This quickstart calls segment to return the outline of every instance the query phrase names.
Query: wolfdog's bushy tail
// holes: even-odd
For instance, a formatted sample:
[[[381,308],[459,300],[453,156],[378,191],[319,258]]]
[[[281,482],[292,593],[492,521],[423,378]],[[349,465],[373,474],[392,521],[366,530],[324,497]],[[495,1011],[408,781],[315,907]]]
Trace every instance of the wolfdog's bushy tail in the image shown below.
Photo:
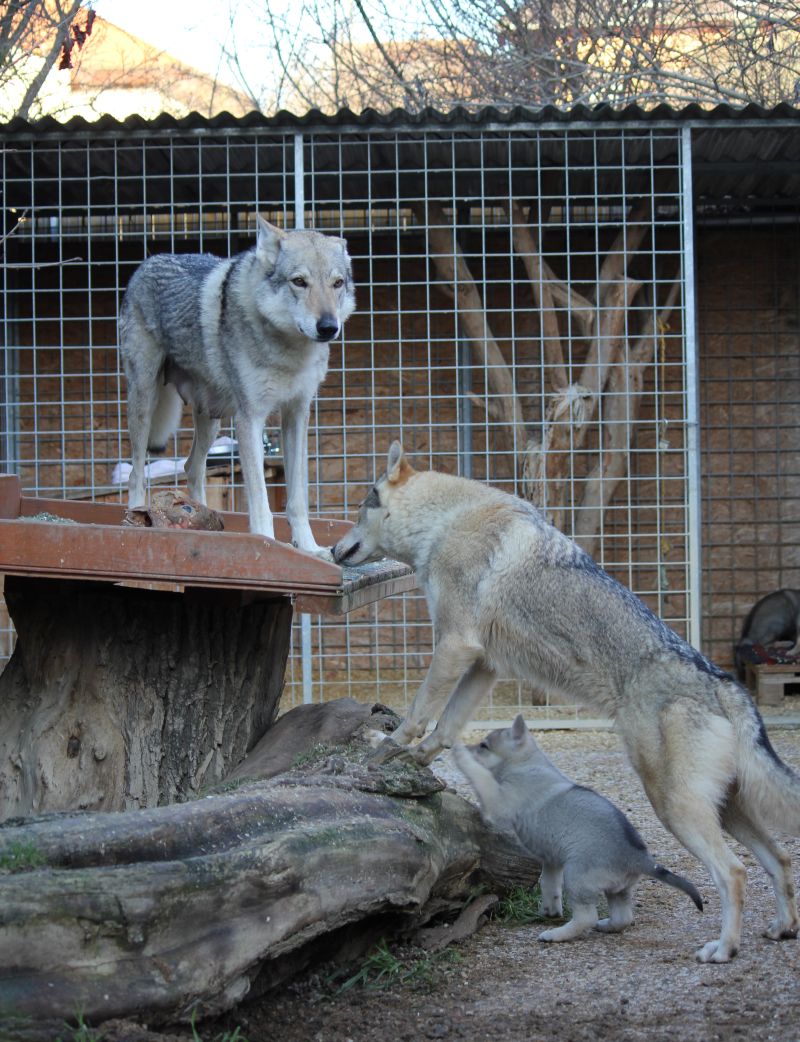
[[[148,438],[148,451],[156,453],[164,452],[168,439],[179,429],[183,408],[183,402],[175,388],[170,384],[163,383],[159,386],[157,403],[152,416]]]
[[[720,698],[737,735],[737,778],[740,800],[754,819],[791,835],[800,836],[800,775],[780,759],[769,740],[761,717],[748,692],[731,680],[723,683]]]

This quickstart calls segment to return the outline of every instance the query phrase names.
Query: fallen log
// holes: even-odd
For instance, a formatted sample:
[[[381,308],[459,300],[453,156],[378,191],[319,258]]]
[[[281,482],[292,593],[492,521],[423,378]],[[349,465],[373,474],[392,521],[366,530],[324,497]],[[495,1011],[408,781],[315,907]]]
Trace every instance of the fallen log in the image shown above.
[[[322,748],[316,742],[308,763],[266,780],[249,781],[192,802],[125,812],[65,813],[6,823],[0,830],[0,921],[0,1038],[51,1039],[78,1010],[89,1024],[117,1017],[141,1017],[151,1024],[212,1015],[232,1008],[256,988],[263,992],[323,952],[328,957],[353,925],[375,932],[377,921],[386,933],[413,932],[445,907],[459,908],[479,884],[501,887],[536,879],[539,868],[516,847],[486,827],[474,808],[426,769],[400,760],[378,768],[368,763],[369,743],[357,733],[344,747]],[[369,707],[360,729],[384,718],[383,707]]]

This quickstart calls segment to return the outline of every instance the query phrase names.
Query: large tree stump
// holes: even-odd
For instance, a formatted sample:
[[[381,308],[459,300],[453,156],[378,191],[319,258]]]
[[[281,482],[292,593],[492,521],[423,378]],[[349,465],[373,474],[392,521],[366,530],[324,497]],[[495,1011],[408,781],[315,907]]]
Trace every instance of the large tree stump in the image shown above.
[[[150,1024],[230,1009],[251,992],[273,986],[314,956],[331,955],[356,928],[389,934],[418,927],[444,907],[461,904],[480,882],[495,886],[536,879],[539,869],[517,846],[484,826],[475,808],[445,787],[428,769],[399,761],[377,768],[368,764],[369,744],[357,737],[338,749],[323,751],[314,740],[312,760],[304,767],[195,801],[142,811],[56,815],[0,828],[0,865],[17,870],[0,876],[0,1027],[8,1038],[53,1038],[46,1032],[79,1010],[90,1024],[114,1017],[141,1017]],[[370,725],[377,716],[373,709],[351,710],[343,715]],[[264,744],[250,768],[271,770]],[[307,706],[292,714],[300,732]],[[281,748],[291,725],[287,724],[274,743]]]
[[[56,581],[8,576],[5,583],[5,599],[17,632],[16,650],[0,677],[0,818],[64,809],[116,810],[149,807],[194,797],[202,788],[214,784],[243,759],[275,718],[283,685],[292,614],[289,598],[257,599],[246,593],[193,589],[178,593],[93,582]]]

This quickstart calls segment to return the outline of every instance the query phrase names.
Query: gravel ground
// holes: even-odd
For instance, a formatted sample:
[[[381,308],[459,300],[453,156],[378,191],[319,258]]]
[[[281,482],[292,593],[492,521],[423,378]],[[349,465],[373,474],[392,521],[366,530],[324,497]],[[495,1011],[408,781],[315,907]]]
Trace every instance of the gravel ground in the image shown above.
[[[458,947],[459,961],[445,964],[429,988],[396,987],[379,993],[353,989],[341,997],[329,998],[314,975],[283,989],[280,994],[240,1008],[233,1017],[202,1028],[203,1040],[238,1027],[250,1042],[362,1042],[435,1039],[572,1042],[600,1038],[622,1042],[699,1042],[703,1040],[767,1040],[795,1042],[800,1038],[800,942],[768,942],[760,934],[773,912],[771,889],[762,870],[749,854],[737,848],[749,872],[742,952],[732,963],[720,966],[696,964],[693,952],[719,932],[719,902],[706,872],[657,821],[615,734],[608,732],[541,732],[536,736],[555,763],[577,781],[594,787],[623,808],[661,864],[694,880],[707,904],[701,915],[682,893],[646,879],[637,890],[637,920],[621,935],[594,934],[570,943],[551,945],[536,943],[541,926],[506,928],[493,922]],[[771,730],[772,741],[781,756],[800,769],[800,730]],[[436,771],[466,795],[465,782],[444,756],[435,763]],[[800,840],[790,840],[789,847],[799,865]]]

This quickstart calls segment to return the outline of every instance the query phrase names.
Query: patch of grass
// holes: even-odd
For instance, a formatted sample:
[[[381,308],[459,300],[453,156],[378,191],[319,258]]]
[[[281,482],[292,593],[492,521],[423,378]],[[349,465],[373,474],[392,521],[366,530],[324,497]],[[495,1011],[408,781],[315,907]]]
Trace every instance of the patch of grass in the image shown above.
[[[0,856],[0,871],[14,873],[28,871],[44,866],[46,862],[45,857],[31,841],[14,841],[9,846]]]
[[[417,956],[402,958],[389,949],[388,943],[383,938],[367,955],[356,972],[346,977],[348,970],[339,970],[326,979],[326,984],[333,986],[333,996],[339,996],[356,987],[372,992],[385,990],[398,986],[406,986],[416,990],[430,991],[438,984],[445,966],[461,961],[461,955],[456,951],[448,948],[432,953],[422,953]],[[344,975],[345,980],[335,986]]]
[[[227,1031],[217,1034],[210,1039],[204,1040],[198,1032],[195,1020],[195,1013],[193,1012],[190,1023],[192,1034],[192,1042],[249,1042],[241,1032],[241,1028],[237,1026],[233,1031]]]
[[[59,1035],[55,1042],[101,1042],[101,1038],[90,1026],[85,1023],[82,1014],[78,1013],[75,1018],[77,1023],[74,1026],[69,1024],[64,1025],[71,1034],[64,1036]]]
[[[533,887],[519,886],[512,887],[508,893],[498,904],[493,912],[493,918],[503,926],[513,927],[531,924],[560,921],[544,915],[542,911],[542,898],[539,884]],[[566,905],[564,901],[564,919],[568,918]]]

